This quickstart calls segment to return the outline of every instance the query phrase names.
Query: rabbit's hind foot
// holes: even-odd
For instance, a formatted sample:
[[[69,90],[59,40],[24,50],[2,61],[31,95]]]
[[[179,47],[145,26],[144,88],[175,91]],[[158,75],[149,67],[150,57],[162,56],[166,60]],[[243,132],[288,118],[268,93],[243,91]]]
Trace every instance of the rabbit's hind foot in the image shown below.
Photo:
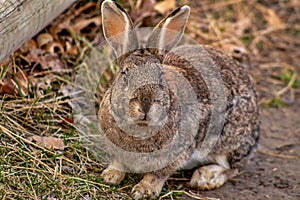
[[[201,190],[211,190],[217,188],[218,188],[224,184],[228,179],[227,173],[226,172],[228,169],[216,164],[212,164],[212,165],[203,166],[195,170],[189,184],[193,188],[195,188]]]

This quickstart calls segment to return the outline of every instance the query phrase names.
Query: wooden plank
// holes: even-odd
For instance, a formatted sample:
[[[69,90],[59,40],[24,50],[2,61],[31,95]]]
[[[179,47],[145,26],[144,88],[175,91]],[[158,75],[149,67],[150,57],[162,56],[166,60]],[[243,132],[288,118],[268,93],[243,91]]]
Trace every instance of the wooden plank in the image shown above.
[[[17,49],[21,45],[27,40],[32,37],[36,34],[42,29],[46,26],[56,17],[72,4],[75,0],[0,0],[0,61]]]

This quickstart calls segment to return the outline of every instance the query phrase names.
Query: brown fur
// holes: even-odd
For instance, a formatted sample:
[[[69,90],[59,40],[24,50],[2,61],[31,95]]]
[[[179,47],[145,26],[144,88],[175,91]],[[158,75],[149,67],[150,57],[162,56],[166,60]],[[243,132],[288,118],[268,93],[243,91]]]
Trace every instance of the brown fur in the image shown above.
[[[99,119],[101,128],[108,139],[115,145],[127,151],[143,153],[153,152],[166,147],[177,133],[181,119],[180,104],[175,93],[163,85],[163,81],[168,79],[171,84],[176,82],[169,73],[170,70],[182,75],[191,85],[197,97],[199,112],[201,112],[198,131],[193,143],[173,162],[162,169],[147,173],[142,181],[133,188],[133,195],[135,199],[158,196],[165,180],[176,170],[183,166],[202,143],[208,129],[209,119],[213,108],[210,92],[201,74],[185,59],[178,52],[182,51],[192,56],[207,55],[217,67],[224,83],[227,101],[225,113],[225,123],[217,143],[207,157],[200,161],[197,166],[212,164],[220,166],[213,168],[220,171],[215,172],[208,165],[206,170],[197,170],[192,182],[194,187],[210,189],[221,186],[227,178],[225,173],[228,168],[226,163],[229,162],[230,167],[235,168],[241,165],[258,142],[259,136],[259,115],[256,92],[250,77],[242,66],[231,58],[220,51],[207,47],[199,48],[199,52],[183,47],[176,52],[162,51],[150,45],[150,48],[139,49],[139,45],[130,43],[131,47],[135,46],[136,50],[120,55],[119,64],[122,70],[103,98],[99,112]],[[158,124],[159,132],[149,137],[137,137],[128,133],[123,131],[115,120],[112,108],[115,108],[120,115],[126,113],[134,122],[140,126],[140,130],[147,130],[149,122],[157,120],[152,113],[164,113],[168,116],[167,120],[160,119]],[[211,171],[222,176],[222,182],[210,186],[209,179],[205,186],[198,185],[197,180],[200,176],[200,172]],[[186,20],[179,20],[181,16],[186,19],[189,11],[186,7],[182,7],[161,22],[158,27],[163,27],[166,19],[174,18],[184,27]],[[129,111],[122,111],[122,98],[128,98]],[[157,39],[160,33],[156,28],[151,38]],[[149,79],[153,82],[142,87],[137,87]],[[116,7],[108,0],[104,2],[107,6]],[[117,158],[113,162],[121,166]],[[112,42],[112,48],[118,44]],[[158,44],[158,42],[149,41],[153,44]],[[155,104],[154,112],[150,113]],[[128,42],[136,39],[129,38]],[[102,25],[107,26],[105,20]],[[128,37],[135,37],[131,33]],[[180,24],[174,26],[180,28]],[[178,32],[183,32],[182,28]],[[126,88],[128,84],[131,88]],[[223,158],[218,160],[218,156]],[[178,11],[180,15],[176,15]],[[178,88],[183,90],[186,88]],[[164,47],[169,48],[169,45]]]

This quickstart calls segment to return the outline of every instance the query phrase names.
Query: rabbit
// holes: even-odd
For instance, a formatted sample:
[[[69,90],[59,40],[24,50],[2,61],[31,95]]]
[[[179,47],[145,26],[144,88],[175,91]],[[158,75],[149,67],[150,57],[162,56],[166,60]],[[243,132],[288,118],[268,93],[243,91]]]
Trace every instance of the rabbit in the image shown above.
[[[190,11],[189,6],[185,5],[178,8],[158,23],[149,37],[147,43],[144,47],[139,44],[136,32],[129,16],[118,4],[111,0],[104,0],[101,6],[103,34],[108,43],[112,47],[118,58],[117,62],[120,70],[110,88],[106,92],[99,107],[98,118],[101,130],[108,139],[112,149],[116,146],[127,152],[148,153],[154,152],[164,148],[176,137],[181,137],[180,141],[188,141],[186,148],[184,142],[179,146],[183,149],[172,161],[152,170],[147,168],[150,162],[143,154],[134,161],[125,156],[112,156],[109,165],[101,174],[105,183],[110,184],[120,184],[127,172],[142,172],[143,176],[142,180],[132,188],[132,195],[133,199],[156,198],[160,193],[166,180],[177,170],[194,169],[193,175],[188,185],[193,188],[201,190],[210,190],[222,186],[240,167],[245,166],[250,154],[256,148],[259,138],[259,110],[257,100],[257,96],[252,79],[243,66],[219,50],[209,47],[194,48],[188,45],[176,46],[180,42],[187,24]],[[214,81],[222,81],[224,85],[224,99],[226,103],[223,110],[224,120],[214,144],[207,155],[201,157],[200,147],[204,140],[209,128],[209,121],[213,107],[209,89],[207,83],[214,85]],[[182,55],[202,60],[204,64],[210,62],[215,64],[220,74],[221,80],[204,80],[203,76],[193,68],[189,62],[184,59]],[[182,113],[183,108],[177,94],[182,92],[192,100],[194,107],[186,113]],[[195,133],[191,137],[186,135],[179,125],[184,119],[186,124],[185,128]],[[158,163],[163,163],[169,157],[159,157]],[[185,90],[186,86],[191,87],[193,91]],[[129,169],[136,163],[136,169]],[[175,148],[173,153],[177,154]],[[172,30],[168,34],[167,30]]]

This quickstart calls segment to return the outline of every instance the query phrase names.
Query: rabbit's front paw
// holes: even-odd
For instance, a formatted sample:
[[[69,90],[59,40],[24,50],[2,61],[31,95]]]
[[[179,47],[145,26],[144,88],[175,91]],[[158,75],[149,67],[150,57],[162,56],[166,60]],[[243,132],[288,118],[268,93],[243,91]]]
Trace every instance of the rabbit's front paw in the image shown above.
[[[211,190],[217,188],[221,186],[226,182],[228,178],[225,172],[226,172],[227,169],[221,166],[217,165],[210,165],[206,166],[203,166],[199,168],[194,172],[192,177],[190,181],[190,186],[201,190]]]
[[[158,196],[158,192],[156,191],[155,190],[155,186],[150,185],[141,183],[137,184],[133,187],[132,192],[132,196],[135,200],[139,199],[143,199],[147,198],[152,197],[152,198]]]
[[[105,183],[111,185],[115,184],[119,184],[124,178],[125,177],[125,173],[121,171],[113,169],[113,168],[108,167],[108,168],[103,171],[101,175],[103,178]]]
[[[165,179],[161,179],[151,174],[147,174],[149,175],[145,175],[143,179],[137,184],[133,187],[132,192],[132,196],[135,200],[140,199],[154,198],[158,196],[162,188],[165,181]]]

